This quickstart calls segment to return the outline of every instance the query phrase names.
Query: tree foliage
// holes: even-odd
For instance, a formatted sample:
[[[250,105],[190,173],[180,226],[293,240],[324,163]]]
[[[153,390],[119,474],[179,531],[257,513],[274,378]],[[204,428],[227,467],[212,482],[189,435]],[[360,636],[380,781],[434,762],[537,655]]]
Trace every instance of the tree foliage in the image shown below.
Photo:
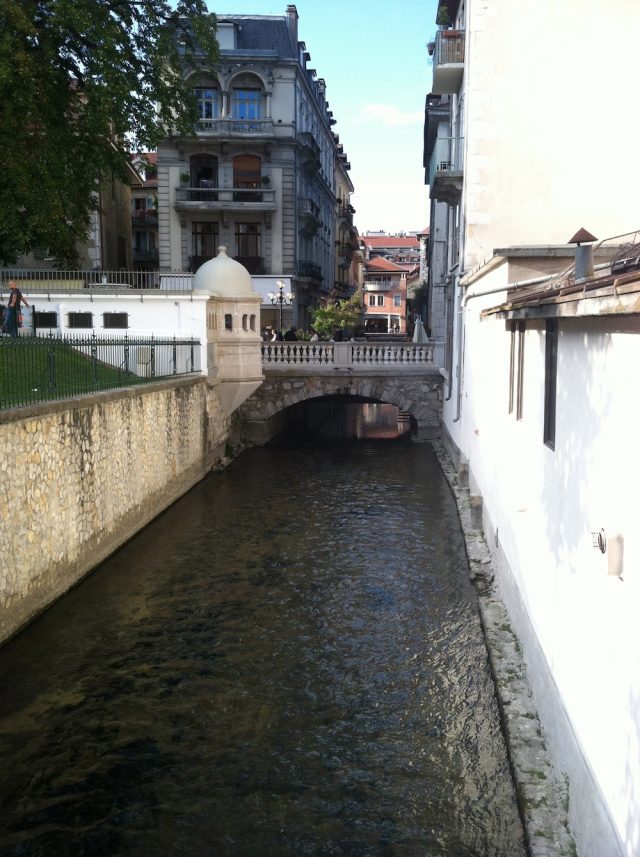
[[[311,310],[312,326],[321,336],[332,336],[336,331],[357,325],[360,319],[362,310],[360,292],[356,292],[350,299],[329,300],[325,305],[317,307]]]
[[[175,5],[163,0],[0,0],[0,261],[8,263],[37,245],[45,247],[62,262],[74,261],[76,241],[85,237],[97,190],[114,176],[125,179],[128,171],[128,151],[153,149],[167,131],[189,132],[196,117],[196,104],[181,71],[201,52],[212,64],[217,60],[216,21],[206,10],[206,0],[180,0]]]

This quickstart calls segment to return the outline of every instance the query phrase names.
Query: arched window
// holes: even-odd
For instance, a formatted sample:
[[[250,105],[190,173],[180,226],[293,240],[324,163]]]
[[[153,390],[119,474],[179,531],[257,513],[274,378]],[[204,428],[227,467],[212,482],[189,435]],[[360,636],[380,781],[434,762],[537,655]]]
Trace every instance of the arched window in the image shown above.
[[[220,93],[218,88],[214,86],[203,86],[194,88],[194,92],[198,107],[198,118],[200,127],[206,127],[209,121],[219,118],[220,114]]]
[[[259,80],[252,75],[241,75],[234,83],[232,90],[232,118],[238,120],[258,120],[262,118],[262,90]]]

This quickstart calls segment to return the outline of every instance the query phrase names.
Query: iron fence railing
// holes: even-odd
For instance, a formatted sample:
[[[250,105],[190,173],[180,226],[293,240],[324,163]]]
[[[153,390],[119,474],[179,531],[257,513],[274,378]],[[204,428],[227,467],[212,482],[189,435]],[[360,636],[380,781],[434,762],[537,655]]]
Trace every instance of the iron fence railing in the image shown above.
[[[13,279],[24,294],[43,293],[47,294],[68,293],[76,293],[80,295],[117,294],[129,294],[137,292],[148,292],[180,294],[191,294],[193,275],[184,271],[156,270],[120,270],[114,271],[70,269],[44,269],[0,268],[0,301],[8,294],[9,289],[8,285]]]
[[[163,379],[200,372],[200,343],[198,339],[109,337],[62,335],[0,337],[0,409],[23,406],[29,404],[147,383]]]

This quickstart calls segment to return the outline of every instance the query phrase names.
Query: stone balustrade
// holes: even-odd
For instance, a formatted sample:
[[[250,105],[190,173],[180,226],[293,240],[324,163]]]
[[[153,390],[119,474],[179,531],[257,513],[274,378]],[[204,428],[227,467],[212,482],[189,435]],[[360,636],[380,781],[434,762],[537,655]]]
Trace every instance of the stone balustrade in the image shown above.
[[[262,344],[262,365],[264,371],[289,371],[301,368],[307,370],[312,366],[314,371],[332,371],[338,369],[389,371],[398,372],[417,368],[434,369],[434,343],[360,342],[355,341],[343,342],[301,342],[270,342]]]

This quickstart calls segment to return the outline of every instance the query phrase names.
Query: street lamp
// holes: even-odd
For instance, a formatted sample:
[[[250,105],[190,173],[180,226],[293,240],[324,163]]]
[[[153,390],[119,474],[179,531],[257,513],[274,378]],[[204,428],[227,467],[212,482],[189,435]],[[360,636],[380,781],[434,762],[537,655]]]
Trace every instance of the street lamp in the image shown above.
[[[270,292],[268,296],[272,304],[279,306],[279,325],[278,329],[282,332],[283,316],[283,304],[292,305],[295,296],[292,292],[284,293],[285,285],[284,281],[278,280],[276,283],[278,289],[278,293]]]

